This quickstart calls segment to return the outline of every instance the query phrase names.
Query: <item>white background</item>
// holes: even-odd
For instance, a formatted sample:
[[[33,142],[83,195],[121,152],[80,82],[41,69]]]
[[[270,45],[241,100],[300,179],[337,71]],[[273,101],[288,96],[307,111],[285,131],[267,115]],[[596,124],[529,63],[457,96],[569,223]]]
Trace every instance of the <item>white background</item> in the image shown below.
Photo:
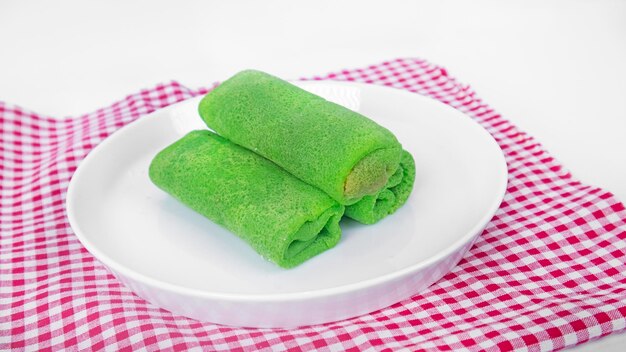
[[[626,201],[626,1],[609,0],[547,1],[379,1],[235,1],[225,2],[195,1],[4,1],[0,2],[0,100],[20,105],[36,112],[57,117],[74,116],[97,109],[140,89],[165,81],[176,80],[190,87],[206,86],[245,68],[258,68],[285,78],[295,78],[376,63],[398,57],[421,57],[447,68],[450,74],[471,85],[484,100],[523,130],[534,136],[581,181],[607,189]],[[618,350],[626,336],[617,335],[578,347],[579,351]]]

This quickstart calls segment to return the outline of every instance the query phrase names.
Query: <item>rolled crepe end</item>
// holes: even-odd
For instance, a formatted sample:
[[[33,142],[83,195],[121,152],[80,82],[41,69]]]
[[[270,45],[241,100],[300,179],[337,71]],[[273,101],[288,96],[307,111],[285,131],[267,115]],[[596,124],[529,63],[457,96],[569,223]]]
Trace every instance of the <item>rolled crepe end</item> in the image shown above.
[[[390,178],[384,189],[375,195],[369,195],[364,197],[356,203],[346,207],[345,215],[363,224],[373,224],[393,213],[403,205],[408,199],[411,193],[414,183],[415,177],[415,165],[413,157],[407,151],[403,151],[401,158],[400,165],[396,171]]]
[[[339,224],[345,210],[344,206],[338,204],[328,209],[314,220],[308,221],[301,226],[291,237],[291,241],[287,243],[282,258],[276,260],[276,264],[284,268],[292,268],[317,255],[335,246],[341,238],[341,230]]]
[[[344,186],[344,196],[346,200],[346,204],[351,204],[359,200],[365,196],[376,194],[386,185],[389,179],[397,170],[400,159],[402,149],[393,147],[395,148],[386,148],[375,150],[358,161],[346,178]]]
[[[346,212],[347,216],[363,224],[369,225],[377,222],[388,215],[390,210],[396,202],[396,197],[392,191],[388,189],[384,189],[377,195],[371,195],[363,197],[359,202],[347,207]]]
[[[396,196],[396,203],[392,211],[394,212],[406,203],[413,189],[416,175],[416,168],[413,156],[407,151],[403,150],[401,157],[400,165],[402,165],[402,179],[397,181],[391,188]]]

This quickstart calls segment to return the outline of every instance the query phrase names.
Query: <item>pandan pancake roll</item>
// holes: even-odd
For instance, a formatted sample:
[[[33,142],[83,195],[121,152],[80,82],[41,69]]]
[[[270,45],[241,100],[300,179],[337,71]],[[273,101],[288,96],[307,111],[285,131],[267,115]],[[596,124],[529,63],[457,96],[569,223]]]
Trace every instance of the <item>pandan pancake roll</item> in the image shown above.
[[[341,232],[338,224],[345,208],[320,190],[296,178],[272,162],[209,131],[193,131],[158,153],[152,161],[149,170],[149,175],[154,184],[187,206],[242,238],[262,256],[284,268],[294,267],[334,246],[339,241]]]
[[[402,149],[401,145],[391,132],[363,115],[308,92],[288,82],[259,71],[247,70],[239,73],[222,83],[204,97],[199,105],[199,114],[209,127],[220,135],[272,161],[301,180],[321,189],[342,205],[353,204],[365,196],[378,194],[398,168]]]

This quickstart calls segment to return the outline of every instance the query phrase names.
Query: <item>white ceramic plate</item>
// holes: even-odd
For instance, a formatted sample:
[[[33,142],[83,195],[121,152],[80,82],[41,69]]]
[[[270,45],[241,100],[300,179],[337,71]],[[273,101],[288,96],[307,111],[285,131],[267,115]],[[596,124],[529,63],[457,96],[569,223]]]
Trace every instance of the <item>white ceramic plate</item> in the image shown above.
[[[291,270],[284,270],[264,260],[239,238],[185,207],[153,185],[148,178],[148,166],[155,154],[191,130],[206,128],[196,111],[199,98],[191,99],[152,113],[121,129],[94,149],[79,166],[70,183],[67,198],[67,211],[72,228],[85,247],[135,293],[156,305],[175,313],[200,320],[230,325],[254,327],[290,327],[334,321],[364,314],[390,305],[420,292],[439,279],[456,265],[497,210],[504,195],[507,181],[507,169],[501,150],[489,134],[467,116],[437,101],[412,93],[378,86],[333,82],[299,82],[300,86],[364,114],[391,130],[416,160],[417,170],[414,190],[406,205],[377,224],[366,226],[344,219],[341,224],[343,231],[342,239],[336,247]]]

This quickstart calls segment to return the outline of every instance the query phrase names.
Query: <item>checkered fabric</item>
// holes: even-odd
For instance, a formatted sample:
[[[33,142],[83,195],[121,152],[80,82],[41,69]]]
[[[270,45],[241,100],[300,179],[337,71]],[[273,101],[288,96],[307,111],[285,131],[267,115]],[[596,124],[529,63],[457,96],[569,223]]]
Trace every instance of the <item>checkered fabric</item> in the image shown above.
[[[73,234],[64,211],[64,198],[70,177],[80,161],[96,145],[120,127],[152,111],[208,91],[188,89],[173,81],[129,96],[111,106],[80,117],[58,120],[33,113],[16,106],[0,103],[1,138],[0,281],[0,350],[265,350],[399,350],[557,350],[626,329],[626,253],[626,212],[624,206],[607,191],[579,183],[533,139],[484,104],[468,87],[450,78],[444,69],[419,59],[399,59],[367,67],[318,76],[311,79],[349,80],[385,85],[426,95],[453,106],[475,119],[494,136],[505,154],[510,173],[507,193],[501,207],[470,251],[455,269],[421,294],[374,313],[344,321],[289,330],[247,329],[204,323],[171,314],[134,295],[85,250]]]

